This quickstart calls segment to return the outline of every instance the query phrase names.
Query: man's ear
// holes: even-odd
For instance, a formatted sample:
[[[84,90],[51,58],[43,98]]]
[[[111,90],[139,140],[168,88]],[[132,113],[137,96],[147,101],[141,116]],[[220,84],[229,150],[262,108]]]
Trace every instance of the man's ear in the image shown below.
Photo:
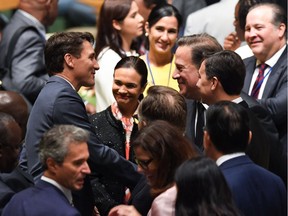
[[[73,56],[70,54],[68,53],[64,55],[64,60],[68,67],[74,67],[74,65]]]
[[[113,18],[112,24],[113,28],[114,28],[119,31],[121,31],[122,28],[120,22],[114,19]]]
[[[278,26],[279,32],[279,36],[280,38],[285,37],[285,31],[287,27],[284,23],[280,23],[279,28]]]
[[[215,90],[217,87],[219,83],[219,81],[217,77],[213,77],[212,80],[211,90]]]
[[[47,168],[51,173],[55,173],[58,167],[58,164],[53,160],[55,159],[53,159],[49,157],[50,158],[47,158],[46,162]]]

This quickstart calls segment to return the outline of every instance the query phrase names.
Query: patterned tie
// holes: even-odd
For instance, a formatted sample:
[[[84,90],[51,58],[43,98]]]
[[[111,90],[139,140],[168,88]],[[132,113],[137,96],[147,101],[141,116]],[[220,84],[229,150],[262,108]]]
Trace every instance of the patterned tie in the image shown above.
[[[259,72],[252,89],[251,96],[255,98],[255,99],[259,99],[258,98],[259,91],[264,79],[264,73],[265,69],[269,66],[268,65],[264,63],[259,66]]]

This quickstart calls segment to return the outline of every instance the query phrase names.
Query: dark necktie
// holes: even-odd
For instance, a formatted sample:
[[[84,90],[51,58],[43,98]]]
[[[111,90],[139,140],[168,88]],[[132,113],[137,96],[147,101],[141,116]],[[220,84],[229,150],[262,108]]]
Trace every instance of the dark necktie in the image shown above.
[[[202,103],[198,102],[197,105],[198,114],[197,118],[196,129],[195,143],[199,148],[202,152],[203,150],[203,128],[205,124],[205,115],[204,117],[205,108]]]
[[[252,89],[251,96],[256,99],[258,99],[258,97],[259,91],[264,79],[264,73],[265,69],[269,66],[266,64],[261,64],[259,67],[259,72]]]

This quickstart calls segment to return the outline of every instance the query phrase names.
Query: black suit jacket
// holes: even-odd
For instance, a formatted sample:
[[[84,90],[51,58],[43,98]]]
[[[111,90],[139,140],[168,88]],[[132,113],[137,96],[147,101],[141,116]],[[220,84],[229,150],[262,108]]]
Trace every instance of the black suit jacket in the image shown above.
[[[270,158],[270,149],[272,144],[279,145],[278,134],[274,124],[268,112],[252,98],[243,92],[241,96],[243,100],[239,104],[246,108],[249,116],[249,125],[252,132],[252,139],[246,151],[247,155],[257,164],[269,170]]]
[[[240,104],[246,108],[247,108],[250,119],[250,125],[253,135],[252,140],[246,152],[253,161],[257,164],[265,168],[269,169],[270,163],[270,145],[279,146],[278,133],[273,122],[269,113],[255,100],[246,94],[241,92],[241,96],[243,100]],[[187,113],[186,131],[186,135],[190,140],[194,141],[195,137],[194,133],[195,129],[195,120],[196,106],[197,102],[193,100],[187,100],[187,107],[188,115]]]
[[[199,146],[197,146],[195,140],[196,140],[195,127],[195,121],[197,106],[197,101],[190,99],[186,99],[187,110],[186,125],[185,131],[185,135],[188,139],[193,145],[200,155],[201,154],[203,153],[203,145]]]

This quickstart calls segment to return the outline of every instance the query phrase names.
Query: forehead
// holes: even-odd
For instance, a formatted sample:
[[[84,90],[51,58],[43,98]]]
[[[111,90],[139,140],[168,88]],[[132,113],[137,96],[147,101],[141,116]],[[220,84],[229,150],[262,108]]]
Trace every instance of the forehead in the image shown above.
[[[81,55],[84,54],[89,55],[94,53],[94,50],[92,45],[89,41],[85,40],[82,45]]]
[[[190,63],[190,65],[192,60],[191,57],[191,48],[188,46],[180,46],[176,49],[175,56],[175,63],[177,64],[181,64],[185,63],[186,64]]]
[[[88,146],[86,142],[72,142],[68,145],[68,149],[67,154],[64,160],[65,161],[72,161],[81,159],[87,157],[88,154],[89,156],[88,150]]]
[[[251,10],[248,14],[246,18],[246,23],[248,24],[267,23],[272,21],[272,9],[266,6],[262,6]]]
[[[178,21],[176,17],[174,16],[167,16],[163,17],[157,21],[154,25],[154,26],[158,26],[160,25],[166,27],[167,29],[170,28],[178,28]],[[151,27],[153,27],[152,25]]]
[[[138,81],[141,77],[141,76],[134,68],[130,67],[128,68],[119,68],[115,70],[114,75],[115,79],[119,78],[120,80],[120,78],[131,79],[129,78],[136,80],[134,81]]]
[[[132,1],[130,11],[129,9],[129,14],[134,13],[138,11],[138,6],[135,1]]]

